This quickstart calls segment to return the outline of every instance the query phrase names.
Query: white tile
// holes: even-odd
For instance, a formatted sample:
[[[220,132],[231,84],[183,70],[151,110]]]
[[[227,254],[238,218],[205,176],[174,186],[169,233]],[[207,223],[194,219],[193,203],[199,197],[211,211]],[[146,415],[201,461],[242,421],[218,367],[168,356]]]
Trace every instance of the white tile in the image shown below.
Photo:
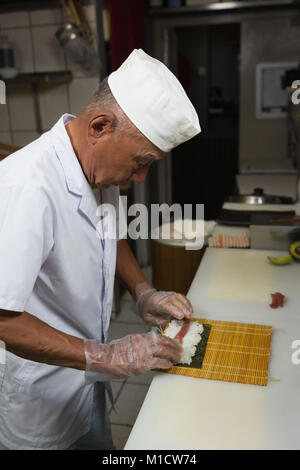
[[[3,131],[9,131],[10,129],[10,124],[8,110],[8,105],[6,101],[6,104],[0,104],[0,130]]]
[[[84,6],[83,9],[85,14],[88,21],[89,22],[95,22],[96,20],[96,10],[94,2],[93,4]],[[62,13],[63,21],[70,21],[75,22],[73,17],[71,13],[71,15],[67,15],[63,10]]]
[[[47,9],[43,10],[34,10],[29,12],[30,23],[35,26],[38,25],[60,24],[62,23],[62,10],[60,9]]]
[[[91,4],[91,5],[84,6],[83,9],[84,11],[88,21],[91,22],[96,21],[96,11],[95,4]]]
[[[4,132],[0,131],[0,142],[2,143],[11,144],[12,142],[11,133],[9,132]],[[1,148],[0,150],[1,152]]]
[[[36,124],[34,106],[33,96],[32,89],[30,85],[16,84],[9,87],[7,99],[9,110],[11,123],[11,127],[13,131],[36,131]]]
[[[58,25],[50,25],[48,26],[36,26],[32,28],[33,40],[33,44],[35,65],[35,69],[37,72],[46,71],[58,71],[65,70],[65,59],[63,50],[55,36],[55,32],[58,30]]]
[[[14,12],[4,13],[0,14],[0,25],[1,29],[19,27],[28,26],[29,24],[29,19],[28,12],[26,11],[22,11],[18,12]]]
[[[96,90],[99,84],[99,78],[94,77],[92,78],[75,78],[69,85],[70,108],[71,108],[70,112],[75,115],[78,115],[87,104]]]
[[[13,30],[7,30],[5,33],[10,40],[14,50],[15,56],[15,66],[18,68],[19,72],[28,73],[34,71],[32,42],[29,28],[18,28]]]
[[[63,114],[69,112],[68,105],[68,92],[66,83],[59,85],[44,85],[39,87],[39,100],[41,116],[43,131],[51,128],[59,118]]]
[[[131,432],[132,428],[132,426],[122,425],[113,425],[111,426],[113,442],[116,450],[123,450]]]
[[[39,134],[36,132],[16,131],[12,133],[12,144],[23,147],[30,143],[39,137]]]
[[[137,417],[146,395],[148,390],[148,386],[144,385],[132,384],[126,383],[121,392],[116,404],[116,409],[118,413],[112,411],[110,415],[110,419],[111,423],[116,424],[122,424],[133,425]]]

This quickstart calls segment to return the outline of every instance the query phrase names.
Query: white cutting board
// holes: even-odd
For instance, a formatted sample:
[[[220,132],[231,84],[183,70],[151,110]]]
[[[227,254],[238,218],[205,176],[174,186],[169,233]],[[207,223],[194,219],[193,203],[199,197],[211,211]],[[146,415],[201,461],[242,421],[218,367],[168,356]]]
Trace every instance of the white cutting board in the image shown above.
[[[293,341],[300,338],[300,264],[281,266],[270,265],[266,258],[267,254],[279,256],[284,253],[261,250],[224,249],[208,248],[188,294],[194,307],[195,316],[218,320],[222,320],[268,324],[273,326],[269,372],[274,381],[270,381],[266,387],[215,381],[163,374],[157,374],[153,380],[145,400],[127,443],[125,449],[300,449],[300,365],[294,365],[291,360],[291,356],[294,351],[291,346]],[[270,293],[278,290],[287,296],[284,308],[272,309],[268,306],[271,300]]]
[[[275,319],[282,320],[286,317],[300,319],[300,308],[299,304],[300,296],[300,263],[295,262],[284,266],[274,266],[267,259],[267,255],[278,257],[289,254],[285,251],[274,251],[243,249],[227,249],[209,248],[209,255],[204,258],[200,269],[196,275],[189,291],[188,297],[192,300],[196,316],[205,316],[212,319],[226,318],[227,320],[264,323],[271,322]],[[272,301],[270,294],[278,291],[286,296],[286,303],[284,309],[270,309],[268,304]]]

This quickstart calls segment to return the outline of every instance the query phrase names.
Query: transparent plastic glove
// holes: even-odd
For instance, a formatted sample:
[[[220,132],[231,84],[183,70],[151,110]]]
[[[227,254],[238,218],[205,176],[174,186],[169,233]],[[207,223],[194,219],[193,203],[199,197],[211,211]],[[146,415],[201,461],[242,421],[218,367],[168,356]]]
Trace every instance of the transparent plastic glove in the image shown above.
[[[171,316],[177,319],[190,318],[193,314],[193,309],[191,304],[187,298],[183,295],[175,292],[163,291],[158,291],[145,282],[145,283],[138,284],[135,290],[138,312],[145,322],[157,326],[164,326],[169,320]]]
[[[107,344],[101,344],[94,340],[88,340],[84,341],[85,354],[86,358],[86,375],[91,376],[90,372],[98,372],[97,377],[94,381],[104,381],[115,378],[120,378],[143,373],[152,369],[167,369],[172,367],[173,363],[179,362],[182,349],[181,345],[177,342],[153,331],[146,334],[133,334]]]

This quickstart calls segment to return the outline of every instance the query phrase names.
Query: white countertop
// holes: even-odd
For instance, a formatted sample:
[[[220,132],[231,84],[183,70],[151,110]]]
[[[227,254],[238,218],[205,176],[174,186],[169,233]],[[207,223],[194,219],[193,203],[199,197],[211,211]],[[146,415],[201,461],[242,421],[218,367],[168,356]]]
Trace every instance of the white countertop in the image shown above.
[[[232,383],[157,373],[154,378],[126,445],[126,449],[300,449],[299,425],[300,421],[300,366],[292,363],[292,342],[300,338],[300,262],[285,266],[272,266],[265,257],[269,254],[279,256],[285,253],[261,250],[208,248],[197,272],[188,294],[193,306],[196,317],[203,318],[264,324],[273,326],[269,372],[271,379],[266,387]],[[287,296],[284,308],[273,309],[269,307],[271,300],[270,293],[278,291]]]

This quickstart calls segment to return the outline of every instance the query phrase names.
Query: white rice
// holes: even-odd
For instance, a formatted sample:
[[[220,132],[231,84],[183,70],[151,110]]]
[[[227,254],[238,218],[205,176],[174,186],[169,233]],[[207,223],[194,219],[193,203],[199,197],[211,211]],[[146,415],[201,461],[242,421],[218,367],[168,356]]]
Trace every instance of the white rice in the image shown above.
[[[180,361],[181,364],[190,364],[192,361],[192,359],[195,354],[198,343],[201,341],[201,334],[203,331],[203,325],[196,321],[192,321],[190,324],[189,330],[183,338],[182,345],[183,349]],[[171,338],[175,338],[175,337],[180,330],[183,324],[183,320],[172,320],[169,324],[165,332],[165,335]]]

